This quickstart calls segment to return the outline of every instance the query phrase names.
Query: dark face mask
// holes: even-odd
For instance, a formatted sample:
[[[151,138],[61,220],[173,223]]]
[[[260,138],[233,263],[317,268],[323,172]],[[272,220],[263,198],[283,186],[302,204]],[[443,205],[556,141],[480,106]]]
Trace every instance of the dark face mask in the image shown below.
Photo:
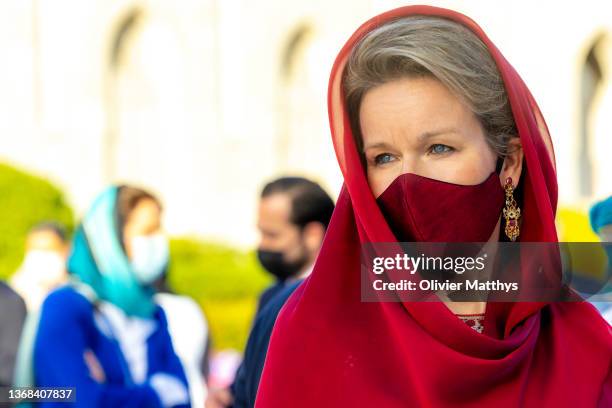
[[[484,242],[488,241],[499,219],[504,203],[504,192],[497,174],[493,172],[483,183],[476,185],[459,185],[440,181],[408,173],[401,175],[376,199],[390,227],[400,242]]]
[[[303,269],[307,262],[307,257],[304,251],[300,258],[291,262],[286,261],[284,253],[279,251],[270,251],[259,249],[257,251],[257,256],[259,261],[263,267],[265,269],[274,276],[281,282],[295,275]]]

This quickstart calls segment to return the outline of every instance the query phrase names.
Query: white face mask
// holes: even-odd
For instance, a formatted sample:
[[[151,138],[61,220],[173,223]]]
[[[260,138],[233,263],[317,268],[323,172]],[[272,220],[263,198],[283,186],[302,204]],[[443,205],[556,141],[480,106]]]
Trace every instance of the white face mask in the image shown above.
[[[52,287],[61,283],[66,276],[65,265],[65,259],[60,253],[50,250],[29,250],[26,254],[21,268],[21,272],[30,282],[46,286]]]
[[[599,229],[598,235],[599,235],[602,242],[612,242],[612,225],[607,225]]]
[[[132,238],[131,242],[132,248],[132,254],[131,265],[134,273],[139,282],[143,284],[151,284],[161,276],[169,259],[169,246],[167,237],[164,234],[156,233],[157,234],[136,236]]]

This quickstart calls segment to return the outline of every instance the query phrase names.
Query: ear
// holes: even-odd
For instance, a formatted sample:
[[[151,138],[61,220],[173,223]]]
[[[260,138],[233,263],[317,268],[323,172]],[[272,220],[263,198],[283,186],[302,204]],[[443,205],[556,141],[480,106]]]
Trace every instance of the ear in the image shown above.
[[[304,226],[303,233],[303,239],[306,247],[311,254],[317,254],[322,244],[325,233],[325,229],[323,225],[319,222],[311,222]]]
[[[523,159],[524,156],[521,143],[519,137],[511,137],[508,143],[508,152],[503,163],[502,169],[500,173],[500,180],[502,185],[505,185],[508,178],[512,179],[513,187],[516,187],[522,173]]]

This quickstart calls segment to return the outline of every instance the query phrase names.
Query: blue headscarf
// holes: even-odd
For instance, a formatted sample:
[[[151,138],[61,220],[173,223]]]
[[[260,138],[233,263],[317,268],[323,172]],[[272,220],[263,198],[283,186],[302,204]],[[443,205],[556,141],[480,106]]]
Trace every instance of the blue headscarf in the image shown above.
[[[138,282],[131,268],[130,263],[120,242],[121,233],[118,229],[116,214],[118,187],[113,186],[102,193],[96,200],[85,216],[74,237],[71,255],[68,260],[68,271],[78,280],[91,288],[99,299],[107,301],[122,309],[128,315],[149,318],[153,316],[155,309],[155,304],[153,300],[154,289],[150,286],[145,286]]]
[[[606,199],[597,203],[591,208],[590,213],[590,219],[591,225],[594,231],[598,233],[600,229],[608,225],[612,224],[612,195]]]

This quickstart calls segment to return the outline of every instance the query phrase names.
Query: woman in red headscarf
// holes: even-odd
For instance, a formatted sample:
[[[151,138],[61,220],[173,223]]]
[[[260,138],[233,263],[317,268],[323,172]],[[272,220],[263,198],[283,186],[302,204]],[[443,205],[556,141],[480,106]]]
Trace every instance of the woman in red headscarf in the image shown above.
[[[345,183],[312,275],[294,292],[279,315],[271,340],[256,403],[257,408],[286,407],[397,407],[415,406],[580,407],[612,406],[612,337],[610,327],[588,302],[361,302],[360,250],[363,244],[405,241],[428,242],[489,242],[493,241],[558,242],[554,222],[557,199],[555,164],[550,136],[539,109],[522,79],[474,21],[454,11],[424,6],[410,6],[384,13],[363,24],[340,51],[331,73],[328,98],[331,131]]]

